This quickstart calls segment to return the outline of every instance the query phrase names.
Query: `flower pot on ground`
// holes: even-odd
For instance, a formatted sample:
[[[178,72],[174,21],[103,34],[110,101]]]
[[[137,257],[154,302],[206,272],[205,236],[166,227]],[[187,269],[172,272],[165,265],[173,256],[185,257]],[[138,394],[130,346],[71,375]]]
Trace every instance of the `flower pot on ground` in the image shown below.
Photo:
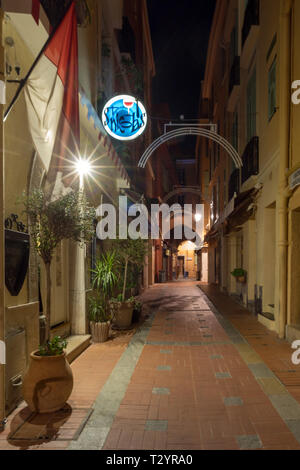
[[[44,347],[40,347],[40,349],[31,353],[29,365],[23,379],[23,397],[31,411],[38,413],[50,413],[59,410],[64,406],[71,394],[73,386],[73,376],[71,368],[67,360],[64,350],[66,346],[66,342],[59,337],[55,337]]]
[[[112,315],[112,319],[114,327],[118,329],[126,329],[130,327],[132,323],[132,317],[134,305],[134,299],[128,299],[127,301],[123,301],[119,298],[120,299],[112,299],[110,302],[110,306]]]
[[[88,298],[89,306],[90,331],[92,336],[92,341],[95,343],[101,343],[107,341],[109,337],[111,315],[110,314],[105,307],[103,301],[97,292],[93,294]]]
[[[118,281],[117,285],[119,292],[117,299],[114,299],[110,302],[111,310],[115,327],[124,328],[130,327],[132,320],[132,316],[134,308],[134,298],[132,297],[128,298],[132,289],[137,287],[137,279],[144,266],[144,262],[147,251],[147,246],[145,241],[141,239],[136,240],[129,238],[125,239],[118,239],[114,240],[113,244],[116,255],[118,270]]]
[[[63,407],[71,394],[73,383],[72,372],[65,355],[64,350],[67,344],[66,342],[57,337],[50,341],[51,312],[51,264],[55,248],[62,240],[67,239],[83,243],[92,239],[95,232],[94,224],[95,210],[91,207],[82,191],[71,191],[67,194],[55,200],[51,200],[51,194],[46,194],[40,189],[34,189],[29,196],[24,196],[23,201],[25,212],[29,219],[29,228],[35,250],[44,263],[46,275],[46,298],[45,323],[45,334],[44,343],[39,350],[32,353],[28,367],[23,380],[23,396],[31,410],[42,413],[52,412]]]
[[[110,326],[111,314],[109,300],[112,294],[112,291],[117,281],[116,255],[114,251],[109,251],[102,254],[96,261],[94,269],[91,270],[93,277],[93,286],[95,290],[89,298],[89,310],[90,326],[93,342],[103,342],[108,339]]]

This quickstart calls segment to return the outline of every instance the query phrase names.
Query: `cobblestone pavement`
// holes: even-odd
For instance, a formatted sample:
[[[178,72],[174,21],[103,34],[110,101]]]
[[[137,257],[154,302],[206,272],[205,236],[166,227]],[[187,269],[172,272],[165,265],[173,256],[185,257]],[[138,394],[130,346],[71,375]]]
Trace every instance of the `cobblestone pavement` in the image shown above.
[[[134,334],[128,334],[103,345],[92,345],[72,364],[75,380],[74,391],[68,404],[59,414],[32,418],[23,403],[11,416],[5,431],[0,436],[0,449],[114,449],[204,450],[217,449],[300,449],[300,366],[293,366],[291,362],[292,349],[287,342],[278,340],[275,335],[257,322],[256,318],[225,295],[219,294],[216,288],[202,285],[200,289],[194,281],[153,286],[144,294],[144,302],[149,315]]]

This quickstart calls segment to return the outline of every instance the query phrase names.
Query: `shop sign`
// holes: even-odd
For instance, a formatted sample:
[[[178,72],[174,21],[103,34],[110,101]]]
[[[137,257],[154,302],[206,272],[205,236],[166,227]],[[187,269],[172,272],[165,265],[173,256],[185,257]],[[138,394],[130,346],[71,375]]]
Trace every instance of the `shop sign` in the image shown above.
[[[147,124],[147,113],[142,103],[136,98],[129,95],[118,95],[108,101],[104,107],[102,113],[102,123],[106,132],[115,139],[125,141],[135,139],[144,132]]]

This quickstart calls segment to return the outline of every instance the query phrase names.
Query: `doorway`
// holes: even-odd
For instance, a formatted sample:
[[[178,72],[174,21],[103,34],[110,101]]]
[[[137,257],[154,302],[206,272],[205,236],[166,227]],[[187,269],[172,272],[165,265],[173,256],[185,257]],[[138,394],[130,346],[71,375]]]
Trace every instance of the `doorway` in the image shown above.
[[[182,278],[184,277],[185,261],[185,257],[183,256],[178,256],[178,267],[177,278]]]

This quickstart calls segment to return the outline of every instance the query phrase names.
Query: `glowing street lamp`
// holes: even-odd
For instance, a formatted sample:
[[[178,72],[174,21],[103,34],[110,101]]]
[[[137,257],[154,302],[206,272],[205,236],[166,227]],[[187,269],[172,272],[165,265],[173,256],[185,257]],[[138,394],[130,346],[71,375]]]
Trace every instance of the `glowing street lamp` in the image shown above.
[[[83,189],[83,185],[84,177],[90,175],[92,171],[92,166],[89,160],[88,160],[80,158],[75,162],[75,168],[79,176],[80,180],[80,189]]]

